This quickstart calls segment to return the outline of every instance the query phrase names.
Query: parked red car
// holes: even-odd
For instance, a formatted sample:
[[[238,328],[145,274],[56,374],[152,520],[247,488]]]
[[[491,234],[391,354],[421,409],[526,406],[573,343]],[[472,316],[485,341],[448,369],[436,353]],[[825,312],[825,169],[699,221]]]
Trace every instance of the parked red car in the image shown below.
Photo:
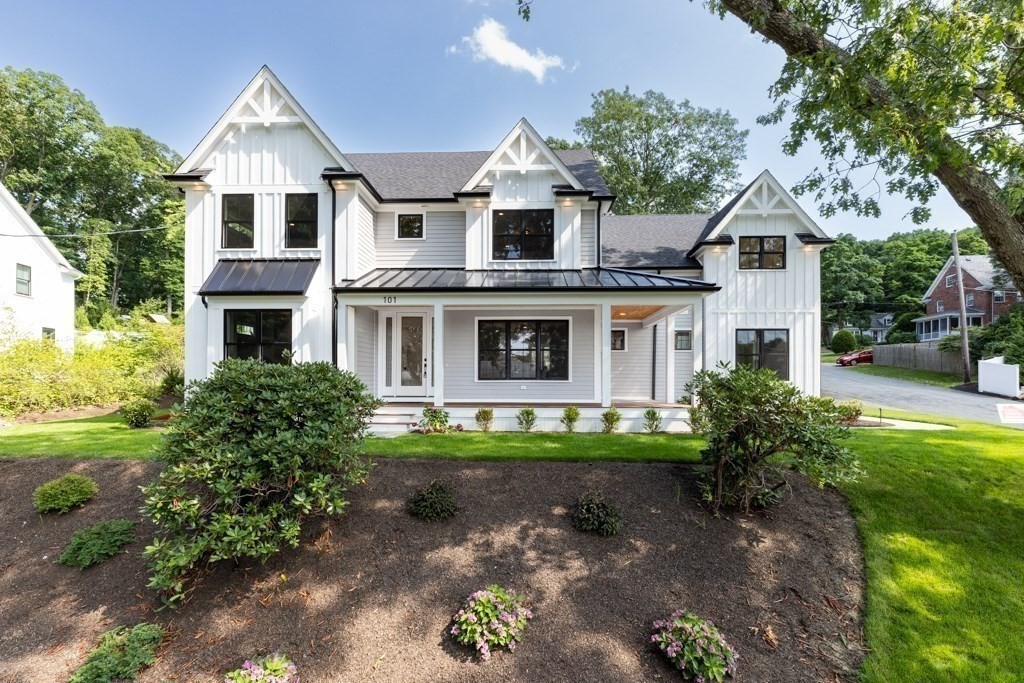
[[[847,366],[856,365],[863,363],[873,363],[873,353],[871,349],[866,349],[864,350],[856,351],[839,357],[835,360],[837,365]]]

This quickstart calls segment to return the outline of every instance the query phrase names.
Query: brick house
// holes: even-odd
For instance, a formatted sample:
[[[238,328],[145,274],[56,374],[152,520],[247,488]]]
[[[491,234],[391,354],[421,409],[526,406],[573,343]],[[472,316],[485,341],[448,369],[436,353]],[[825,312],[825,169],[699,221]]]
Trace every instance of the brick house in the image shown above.
[[[1011,282],[997,282],[997,268],[988,255],[961,255],[961,269],[963,274],[966,309],[969,326],[985,326],[1006,313],[1017,303],[1022,301],[1021,293],[1016,291]],[[914,319],[918,341],[934,340],[958,330],[960,322],[960,307],[955,266],[951,255],[939,272],[922,299],[926,306],[926,314]]]

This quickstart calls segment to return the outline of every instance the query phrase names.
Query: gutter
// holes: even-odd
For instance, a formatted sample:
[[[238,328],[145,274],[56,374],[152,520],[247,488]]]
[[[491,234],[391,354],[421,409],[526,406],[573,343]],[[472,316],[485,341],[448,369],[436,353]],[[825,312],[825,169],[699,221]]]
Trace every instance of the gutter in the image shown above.
[[[337,367],[337,332],[338,298],[335,288],[336,280],[336,189],[332,181],[326,180],[331,189],[331,263],[330,272],[332,292],[332,360],[334,366]]]

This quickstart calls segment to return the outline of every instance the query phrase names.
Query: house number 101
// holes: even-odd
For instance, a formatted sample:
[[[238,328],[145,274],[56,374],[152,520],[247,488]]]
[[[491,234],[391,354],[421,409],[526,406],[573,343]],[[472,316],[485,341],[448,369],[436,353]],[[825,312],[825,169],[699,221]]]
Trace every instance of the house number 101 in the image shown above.
[[[397,303],[397,296],[384,296],[383,299],[385,304],[393,304]]]

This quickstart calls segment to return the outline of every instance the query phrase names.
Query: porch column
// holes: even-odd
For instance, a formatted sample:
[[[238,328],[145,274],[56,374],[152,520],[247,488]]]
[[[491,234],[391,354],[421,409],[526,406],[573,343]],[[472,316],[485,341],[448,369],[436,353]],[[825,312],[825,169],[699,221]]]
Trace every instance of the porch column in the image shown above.
[[[440,303],[435,303],[433,314],[433,360],[432,364],[434,391],[434,406],[444,406],[444,323],[444,306]]]
[[[601,392],[601,407],[611,407],[611,374],[611,325],[612,319],[610,303],[601,303],[600,307],[601,359],[601,376],[600,380]]]
[[[665,382],[665,396],[664,401],[667,403],[674,403],[678,397],[675,394],[675,346],[674,342],[675,322],[675,318],[673,314],[664,319],[666,333],[665,352],[665,369],[666,373]]]
[[[337,362],[339,370],[348,371],[354,371],[355,341],[355,313],[353,307],[339,304],[337,318]]]
[[[693,368],[695,373],[701,370],[705,369],[703,331],[703,300],[698,304],[691,305],[692,331],[692,340]]]

